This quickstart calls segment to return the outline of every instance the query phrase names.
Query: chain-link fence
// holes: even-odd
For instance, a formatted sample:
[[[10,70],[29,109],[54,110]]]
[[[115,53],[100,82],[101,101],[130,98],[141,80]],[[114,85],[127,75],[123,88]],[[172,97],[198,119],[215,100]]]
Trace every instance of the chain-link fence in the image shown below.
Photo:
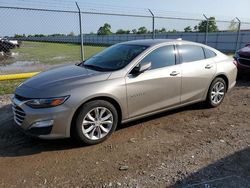
[[[39,8],[28,8],[0,6],[0,23],[1,27],[0,32],[0,74],[6,74],[10,73],[38,71],[44,70],[67,63],[75,63],[87,58],[108,46],[116,43],[130,40],[147,39],[173,39],[180,38],[187,40],[203,43],[225,52],[233,52],[250,42],[250,22],[244,22],[237,18],[225,20],[205,15],[200,15],[195,18],[185,15],[174,13],[176,15],[165,16],[163,12],[147,10],[135,12],[128,10],[124,12],[114,9],[100,11],[81,9],[84,6],[76,3],[75,10],[58,10]]]

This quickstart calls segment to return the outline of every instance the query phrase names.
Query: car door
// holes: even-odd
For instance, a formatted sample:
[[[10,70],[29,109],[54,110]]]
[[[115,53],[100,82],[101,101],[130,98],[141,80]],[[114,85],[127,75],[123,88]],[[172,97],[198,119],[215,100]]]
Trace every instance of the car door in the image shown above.
[[[151,66],[150,70],[148,70],[138,75],[128,74],[126,78],[127,95],[129,118],[145,114],[156,110],[180,104],[181,78],[181,74],[180,65],[176,65],[176,59],[175,48],[172,44],[167,46],[159,47],[150,53],[140,61],[141,65],[147,62],[151,62]]]
[[[206,92],[211,83],[211,81],[216,71],[216,65],[213,59],[206,59],[203,47],[196,45],[182,44],[184,45],[178,45],[178,50],[180,54],[182,75],[182,84],[181,93],[182,91],[181,98],[181,103],[185,103],[197,101],[203,99],[206,94]]]

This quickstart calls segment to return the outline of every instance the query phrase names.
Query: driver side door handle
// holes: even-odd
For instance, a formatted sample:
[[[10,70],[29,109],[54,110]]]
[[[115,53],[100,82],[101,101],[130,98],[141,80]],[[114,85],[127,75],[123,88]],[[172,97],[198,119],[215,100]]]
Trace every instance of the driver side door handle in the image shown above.
[[[170,76],[176,76],[180,74],[180,72],[176,71],[174,71],[170,73]]]
[[[208,64],[204,67],[207,69],[211,69],[213,66],[214,65]]]

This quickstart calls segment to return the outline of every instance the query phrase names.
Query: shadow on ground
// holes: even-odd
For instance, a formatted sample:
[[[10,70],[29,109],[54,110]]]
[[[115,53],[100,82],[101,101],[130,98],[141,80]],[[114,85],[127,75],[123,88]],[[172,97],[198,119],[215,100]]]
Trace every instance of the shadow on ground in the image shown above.
[[[250,75],[244,74],[246,75],[242,75],[238,76],[237,81],[237,82],[236,86],[241,87],[249,87],[250,85]]]
[[[220,160],[201,169],[198,172],[194,173],[187,177],[177,182],[175,185],[171,186],[171,188],[187,187],[198,188],[234,188],[236,187],[241,188],[245,188],[250,187],[250,148],[242,150],[224,158],[220,159]]]
[[[0,107],[0,112],[7,114],[4,121],[0,119],[0,157],[14,157],[31,155],[43,152],[50,151],[56,151],[72,149],[82,147],[86,147],[78,143],[73,139],[44,140],[30,137],[31,136],[26,135],[15,125],[11,109],[11,105],[7,105],[1,108]],[[205,104],[199,103],[193,105],[174,110],[169,111],[158,114],[128,123],[119,126],[117,131],[128,128],[132,126],[136,126],[138,124],[143,123],[169,115],[188,110],[201,110],[206,108]],[[88,147],[94,147],[93,145]]]

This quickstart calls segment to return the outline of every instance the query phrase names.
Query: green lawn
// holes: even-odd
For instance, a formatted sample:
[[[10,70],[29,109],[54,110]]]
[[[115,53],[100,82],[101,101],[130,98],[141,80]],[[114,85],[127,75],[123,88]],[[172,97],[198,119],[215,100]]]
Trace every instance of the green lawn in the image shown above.
[[[22,79],[20,80],[12,80],[4,81],[0,81],[0,95],[11,94],[12,94],[17,86],[25,80]]]
[[[23,41],[21,47],[13,50],[11,51],[19,54],[14,57],[16,58],[11,58],[6,61],[5,63],[11,63],[17,61],[32,61],[39,62],[45,64],[59,64],[63,63],[76,62],[80,61],[80,45],[76,44],[55,43],[41,42],[33,42]],[[84,46],[85,58],[87,58],[104,49],[106,47],[92,46]]]

